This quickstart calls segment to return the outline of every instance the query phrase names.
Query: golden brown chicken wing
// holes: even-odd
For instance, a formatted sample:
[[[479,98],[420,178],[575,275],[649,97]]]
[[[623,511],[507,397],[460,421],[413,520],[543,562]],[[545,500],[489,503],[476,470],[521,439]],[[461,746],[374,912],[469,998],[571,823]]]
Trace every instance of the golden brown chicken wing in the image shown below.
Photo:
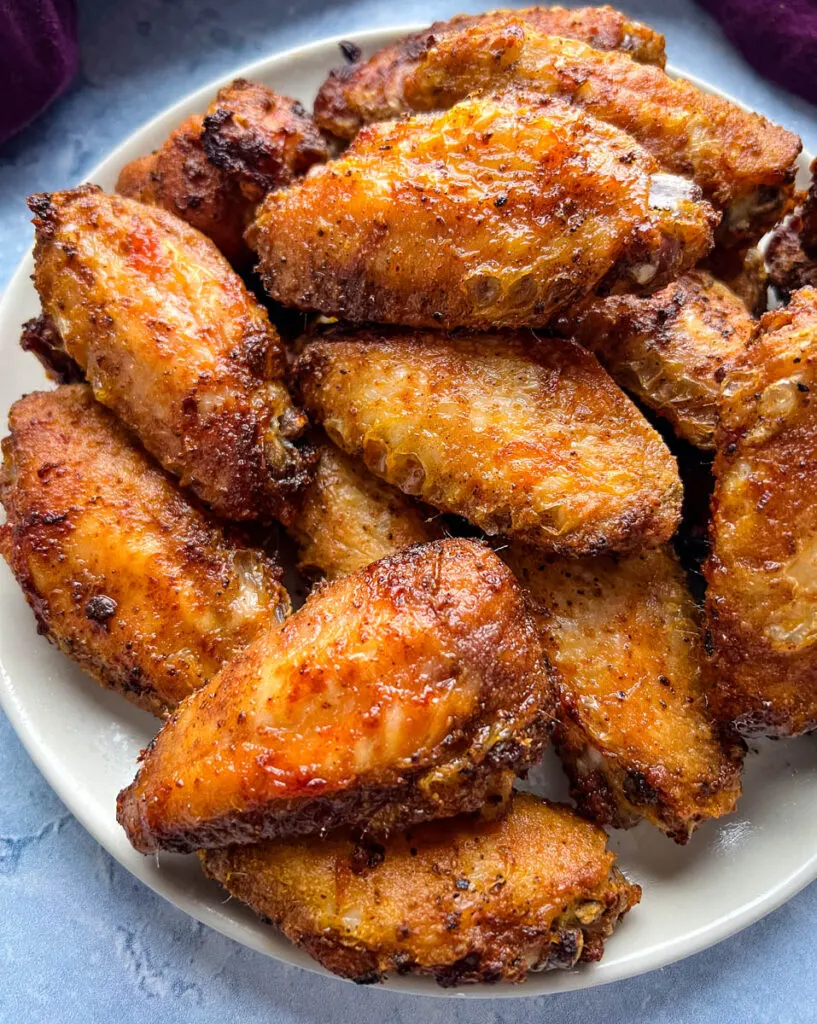
[[[331,580],[350,573],[412,544],[429,542],[442,537],[442,530],[433,517],[400,491],[372,475],[362,463],[348,456],[323,436],[316,441],[319,454],[313,481],[306,490],[300,511],[287,530],[298,545],[300,569],[308,575],[319,575]]]
[[[560,704],[554,738],[580,809],[601,823],[627,829],[643,817],[682,844],[702,821],[732,812],[739,796],[743,744],[717,727],[707,708],[704,692],[704,649],[700,619],[676,556],[665,546],[627,558],[563,559],[547,560],[533,550],[513,545],[501,554],[534,600],[545,650],[556,671]]]
[[[536,631],[517,583],[499,559],[480,543],[450,539],[411,548],[323,587],[280,627],[274,628],[228,665],[213,683],[192,696],[171,718],[144,756],[136,781],[119,795],[118,817],[134,846],[143,853],[158,849],[184,851],[318,832],[343,824],[365,826],[375,834],[418,821],[474,810],[508,795],[514,775],[539,760],[553,708],[553,693]]]
[[[370,470],[388,482],[442,510],[463,516],[490,534],[509,534],[542,548],[576,554],[633,548],[672,536],[680,515],[681,487],[674,460],[658,436],[589,354],[572,342],[508,336],[374,330],[338,332],[308,342],[294,369],[307,407],[340,448],[363,459]]]
[[[766,254],[770,280],[785,298],[800,287],[817,287],[817,158],[811,163],[812,182],[805,196],[792,217],[776,229],[769,241]]]
[[[220,91],[204,116],[194,115],[177,128],[156,152],[127,164],[120,173],[115,190],[122,195],[167,209],[210,237],[230,262],[239,267],[248,264],[252,255],[242,236],[258,201],[271,189],[285,186],[314,163],[328,159],[328,147],[308,114],[295,99],[279,95],[261,83],[238,79]]]
[[[559,310],[594,290],[653,290],[699,260],[710,248],[715,213],[692,182],[660,172],[657,162],[628,135],[559,100],[548,101],[515,94],[466,100],[444,113],[366,127],[341,158],[316,169],[303,180],[266,198],[247,237],[260,256],[260,269],[269,294],[285,304],[359,322],[374,321],[429,327],[543,326]]]
[[[742,300],[705,271],[694,269],[649,297],[618,295],[592,300],[560,317],[558,328],[595,353],[602,364],[621,386],[670,422],[677,435],[702,449],[714,448],[714,432],[719,409],[721,383],[753,333],[754,323]]]
[[[0,497],[8,520],[0,529],[0,550],[31,604],[41,632],[96,679],[152,713],[162,713],[214,676],[225,662],[289,612],[289,602],[275,562],[225,531],[186,499],[110,413],[94,401],[89,387],[79,384],[29,395],[15,403],[10,414],[10,436],[3,441],[4,466],[0,478]]]
[[[429,48],[443,42],[450,36],[476,28],[489,30],[506,19],[508,10],[499,10],[475,15],[459,15],[446,22],[437,22],[378,51],[370,60],[360,62],[358,52],[352,64],[333,70],[319,92],[314,105],[314,116],[319,126],[341,138],[351,139],[364,124],[392,119],[406,110],[403,82],[410,79]],[[647,26],[630,20],[623,14],[608,6],[571,9],[559,7],[538,7],[516,10],[512,13],[527,25],[545,34],[582,40],[598,50],[622,50],[638,61],[663,67],[665,63],[664,37]]]
[[[817,727],[817,466],[814,455],[817,432],[817,289],[806,288],[794,293],[790,306],[766,314],[743,362],[725,382],[725,402],[718,436],[711,529],[712,552],[706,568],[708,623],[712,646],[714,683],[710,701],[720,718],[736,721],[741,731],[793,736]]]
[[[391,81],[390,100],[392,114],[446,109],[471,94],[520,88],[539,95],[556,96],[586,109],[590,114],[627,132],[652,154],[665,171],[694,178],[708,200],[725,213],[719,236],[731,244],[745,246],[755,242],[785,214],[792,196],[800,138],[721,97],[704,93],[687,81],[670,78],[661,68],[638,63],[622,52],[603,52],[578,40],[543,33],[510,11],[506,17],[468,23],[437,38],[430,35],[412,56],[411,68],[400,67],[397,82]]]
[[[203,853],[204,871],[263,916],[280,926],[286,935],[330,971],[358,982],[376,982],[387,972],[430,974],[444,988],[464,982],[523,981],[530,970],[573,967],[578,963],[601,959],[605,941],[628,910],[640,901],[640,888],[628,882],[616,867],[614,855],[606,849],[605,832],[565,808],[519,792],[509,812],[498,821],[470,816],[420,825],[374,849],[358,846],[346,831],[322,841],[271,842]]]
[[[309,459],[293,443],[305,427],[305,418],[293,406],[281,379],[285,367],[281,342],[263,310],[209,240],[167,212],[85,186],[71,191],[35,196],[30,201],[36,222],[35,281],[45,312],[55,324],[68,355],[83,368],[98,400],[112,408],[167,470],[177,475],[220,515],[236,519],[279,517],[287,521],[308,478]]]

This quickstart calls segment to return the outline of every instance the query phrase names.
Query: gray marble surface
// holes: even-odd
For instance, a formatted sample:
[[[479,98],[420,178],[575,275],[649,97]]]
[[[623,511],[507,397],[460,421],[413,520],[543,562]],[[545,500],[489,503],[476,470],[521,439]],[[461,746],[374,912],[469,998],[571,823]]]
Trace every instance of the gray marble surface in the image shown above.
[[[813,934],[817,905],[817,885],[811,887],[757,925],[715,948],[661,971],[601,989],[537,999],[470,1001],[409,998],[371,988],[362,989],[280,965],[207,930],[146,889],[109,858],[66,811],[33,766],[4,718],[0,717],[0,1022],[114,1022],[121,1024],[227,1022],[286,1024],[412,1022],[536,1022],[546,1019],[563,1024],[728,1024],[732,1021],[807,1024],[817,1019]],[[375,0],[277,2],[270,0],[81,0],[82,72],[73,87],[50,111],[0,150],[0,286],[4,285],[32,239],[23,197],[29,192],[72,185],[112,148],[153,115],[189,91],[246,62],[324,36],[432,18],[486,4],[408,1],[398,5]],[[623,6],[667,33],[671,62],[708,80],[801,134],[808,149],[817,152],[817,110],[760,79],[723,40],[713,22],[690,3],[641,0]]]

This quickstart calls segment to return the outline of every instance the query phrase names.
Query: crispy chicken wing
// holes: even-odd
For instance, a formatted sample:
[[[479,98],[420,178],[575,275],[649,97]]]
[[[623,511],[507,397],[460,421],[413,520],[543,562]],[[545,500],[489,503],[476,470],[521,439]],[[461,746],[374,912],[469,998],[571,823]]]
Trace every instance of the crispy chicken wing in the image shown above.
[[[333,70],[319,92],[314,105],[314,117],[320,126],[340,138],[351,139],[364,124],[392,119],[406,110],[403,83],[411,77],[429,49],[455,35],[473,29],[491,30],[493,25],[504,22],[509,12],[505,9],[474,15],[459,15],[446,22],[436,22],[426,29],[408,36],[378,51],[371,59],[361,62],[358,57],[352,64]],[[538,7],[516,10],[512,13],[527,25],[545,34],[582,40],[598,50],[622,50],[638,61],[663,67],[665,62],[664,37],[647,26],[627,19],[624,14],[606,6],[569,9],[558,7]]]
[[[557,310],[596,290],[653,290],[699,260],[710,248],[715,213],[691,181],[659,172],[658,164],[630,136],[561,101],[507,94],[466,100],[444,113],[366,127],[341,158],[314,170],[307,178],[266,198],[247,237],[260,256],[260,269],[269,294],[285,304],[359,322],[372,321],[430,327],[543,326]]]
[[[223,664],[287,613],[290,605],[275,562],[225,531],[185,498],[110,412],[94,401],[89,387],[80,384],[29,395],[15,403],[10,414],[10,436],[2,443],[5,462],[0,479],[0,497],[8,520],[0,529],[0,550],[24,591],[42,633],[97,680],[154,714],[165,711],[216,674]]]
[[[125,165],[116,184],[117,193],[169,210],[211,238],[230,262],[240,267],[248,264],[252,255],[242,236],[259,200],[271,189],[285,186],[314,163],[328,159],[328,147],[307,112],[292,98],[279,95],[261,83],[238,79],[220,91],[204,116],[196,115],[183,122],[155,152]]]
[[[429,542],[442,537],[442,529],[418,505],[400,491],[371,474],[361,462],[348,456],[324,437],[317,441],[318,460],[313,481],[306,490],[300,511],[288,528],[298,547],[300,569],[308,575],[321,575],[330,580],[350,573],[412,544]]]
[[[785,213],[793,193],[797,157],[802,146],[799,137],[721,97],[703,93],[688,81],[670,78],[661,68],[638,63],[622,52],[602,52],[580,41],[543,33],[510,12],[507,17],[467,24],[438,38],[427,37],[424,49],[414,57],[410,71],[403,68],[390,96],[393,113],[443,110],[472,94],[522,88],[538,95],[556,96],[586,109],[590,114],[627,132],[652,154],[664,170],[693,178],[724,216],[719,234],[724,241],[743,246],[756,242]]]
[[[307,407],[341,448],[363,458],[368,468],[388,482],[442,510],[462,516],[490,534],[504,533],[544,548],[574,554],[633,548],[672,536],[680,515],[681,487],[674,460],[658,436],[589,354],[572,342],[501,335],[446,334],[376,330],[339,332],[308,342],[294,369]]]
[[[571,794],[582,810],[601,823],[626,829],[643,817],[680,843],[685,843],[700,822],[730,813],[739,797],[743,744],[716,725],[707,709],[704,691],[704,649],[700,619],[676,557],[666,545],[628,558],[563,559],[547,560],[533,550],[513,545],[501,554],[534,600],[545,651],[556,670],[560,705],[554,739],[571,783]]]
[[[724,383],[725,399],[714,467],[716,479],[711,522],[712,553],[705,570],[708,582],[707,604],[713,659],[714,687],[710,700],[718,716],[736,721],[741,731],[793,736],[817,727],[817,462],[814,457],[817,434],[817,289],[805,288],[793,294],[791,305],[766,314],[743,362]]]
[[[472,816],[421,824],[373,849],[357,845],[348,832],[335,833],[325,841],[272,842],[203,853],[205,872],[222,883],[229,892],[281,927],[287,936],[330,971],[358,982],[376,982],[387,972],[430,974],[444,988],[464,982],[523,981],[530,970],[573,967],[578,963],[601,959],[605,941],[628,910],[640,900],[640,888],[627,881],[617,868],[603,831],[568,809],[519,792],[507,814],[497,821]]]
[[[507,796],[515,774],[539,760],[553,709],[553,692],[539,641],[520,589],[509,570],[484,546],[468,540],[448,540],[411,548],[323,587],[280,627],[274,628],[224,668],[215,681],[184,702],[146,752],[134,783],[119,795],[118,817],[134,846],[143,853],[162,848],[181,852],[318,832],[343,824],[360,825],[378,834],[410,823],[476,809]]]
[[[619,384],[668,421],[679,436],[702,449],[714,448],[714,432],[719,409],[721,381],[745,348],[755,326],[742,300],[704,270],[693,270],[649,297],[622,295],[594,299],[560,317],[558,328],[592,351]]]
[[[308,478],[309,459],[294,443],[307,421],[293,406],[281,379],[285,367],[281,342],[263,310],[209,240],[167,212],[85,186],[71,191],[35,196],[30,201],[36,222],[35,281],[46,314],[54,321],[67,353],[85,372],[97,398],[115,411],[166,469],[177,475],[220,515],[236,519],[279,517],[287,521]]]
[[[807,193],[792,217],[776,229],[769,241],[766,251],[766,260],[771,281],[784,297],[801,287],[817,287],[817,158],[811,164],[812,181]]]

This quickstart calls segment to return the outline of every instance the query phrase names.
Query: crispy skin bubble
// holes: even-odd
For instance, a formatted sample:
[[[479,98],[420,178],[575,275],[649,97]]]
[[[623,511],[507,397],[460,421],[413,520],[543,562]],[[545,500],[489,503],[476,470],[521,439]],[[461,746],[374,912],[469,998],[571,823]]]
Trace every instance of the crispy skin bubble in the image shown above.
[[[572,554],[631,549],[672,536],[679,519],[681,487],[675,462],[660,438],[601,368],[595,358],[572,342],[528,336],[459,334],[374,330],[338,332],[307,342],[294,370],[307,408],[342,449],[363,458],[369,469],[388,482],[442,510],[460,515],[490,534],[508,534],[545,549]]]
[[[324,436],[315,438],[318,456],[314,479],[305,493],[300,511],[288,529],[298,548],[299,568],[308,576],[322,576],[330,580],[345,575],[413,544],[430,542],[443,536],[431,511],[421,507],[409,497],[372,474],[362,462],[345,454]]]
[[[752,337],[755,325],[742,299],[706,271],[694,269],[649,297],[619,295],[593,299],[560,318],[557,327],[594,353],[618,384],[668,421],[678,436],[703,449],[714,449],[714,435],[720,407],[721,383]]]

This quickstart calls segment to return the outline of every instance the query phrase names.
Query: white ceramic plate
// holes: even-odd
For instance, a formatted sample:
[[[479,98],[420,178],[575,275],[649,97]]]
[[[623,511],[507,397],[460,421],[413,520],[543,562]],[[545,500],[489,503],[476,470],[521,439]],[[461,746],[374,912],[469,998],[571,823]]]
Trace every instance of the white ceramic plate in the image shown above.
[[[774,909],[817,876],[817,762],[813,739],[766,745],[748,758],[744,795],[737,813],[719,824],[709,822],[683,850],[646,825],[611,837],[625,872],[644,887],[643,901],[608,943],[602,963],[573,971],[531,976],[526,985],[471,988],[444,992],[426,979],[396,978],[386,983],[392,989],[443,996],[526,996],[604,984],[653,969],[713,945]],[[91,681],[35,633],[34,619],[5,564],[0,573],[0,698],[13,726],[40,770],[78,820],[118,861],[151,888],[203,923],[250,947],[285,962],[320,971],[315,963],[235,901],[225,903],[223,890],[203,878],[195,859],[168,855],[155,859],[142,857],[131,848],[114,818],[115,794],[133,778],[137,754],[155,732],[156,722]],[[330,39],[252,64],[192,94],[138,131],[87,176],[110,191],[123,164],[155,148],[185,116],[204,110],[217,89],[239,74],[260,80],[309,104],[329,69],[341,62],[337,39]],[[7,407],[21,394],[46,384],[37,362],[17,347],[20,323],[37,314],[39,304],[30,280],[31,257],[21,264],[0,305],[0,350],[4,371],[0,380],[0,417],[5,428]],[[549,758],[530,783],[540,792],[564,798],[562,776],[555,759]],[[368,54],[410,30],[405,28],[367,32],[355,38]]]

